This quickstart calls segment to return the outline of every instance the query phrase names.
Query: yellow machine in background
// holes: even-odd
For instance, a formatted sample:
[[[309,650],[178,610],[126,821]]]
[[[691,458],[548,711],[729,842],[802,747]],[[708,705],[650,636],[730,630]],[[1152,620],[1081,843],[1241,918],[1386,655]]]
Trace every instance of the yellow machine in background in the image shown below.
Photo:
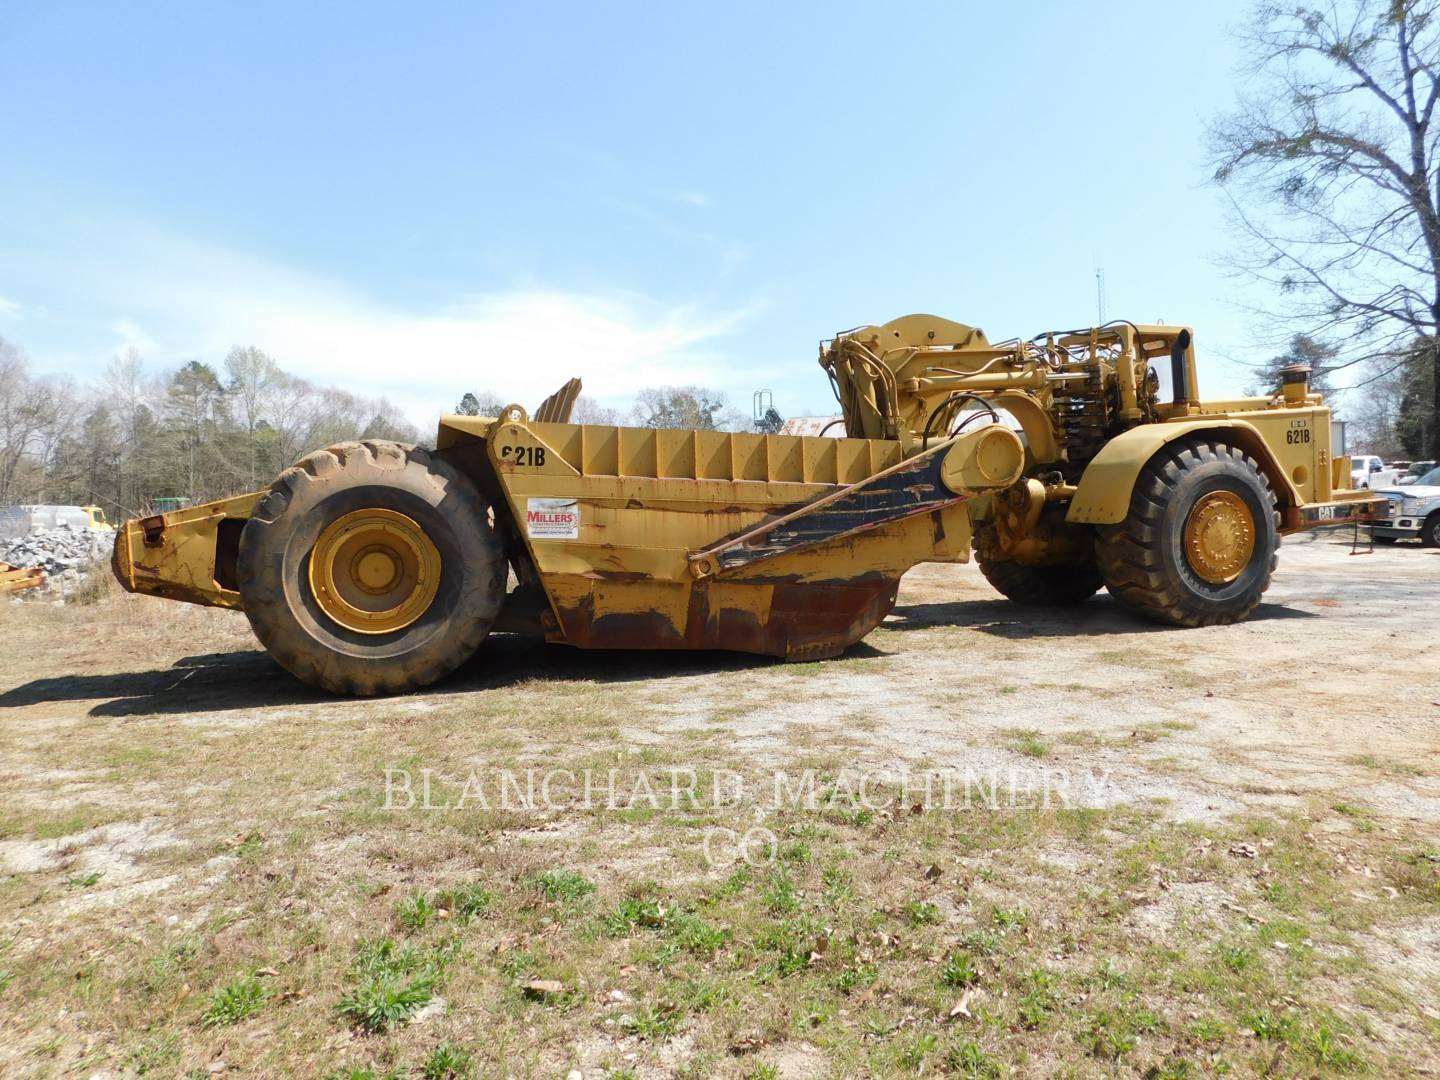
[[[445,416],[433,452],[381,442],[348,443],[308,455],[264,491],[126,523],[116,538],[115,572],[130,591],[244,610],[259,638],[281,664],[304,680],[341,692],[368,694],[425,686],[467,660],[493,628],[589,648],[736,649],[799,660],[833,656],[865,635],[892,609],[901,575],[918,562],[967,560],[973,541],[986,577],[1010,598],[1027,603],[1074,603],[1106,586],[1121,602],[1150,617],[1189,626],[1243,619],[1268,585],[1280,531],[1362,517],[1375,503],[1366,493],[1339,491],[1349,461],[1331,459],[1329,413],[1298,373],[1271,399],[1200,403],[1189,330],[1124,323],[991,345],[979,329],[919,314],[837,336],[820,353],[844,412],[846,438],[831,438],[569,424],[580,383],[574,379],[530,414],[516,403],[494,418]]]
[[[81,511],[85,514],[89,528],[96,531],[114,531],[114,527],[108,522],[103,508],[91,505],[80,507]]]

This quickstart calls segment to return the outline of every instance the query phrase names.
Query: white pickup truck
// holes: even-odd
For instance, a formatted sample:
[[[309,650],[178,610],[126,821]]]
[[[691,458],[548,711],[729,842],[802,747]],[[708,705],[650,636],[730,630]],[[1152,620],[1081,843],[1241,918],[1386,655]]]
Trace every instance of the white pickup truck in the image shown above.
[[[1397,540],[1418,537],[1425,546],[1440,547],[1440,468],[1435,468],[1409,485],[1374,489],[1388,500],[1388,507],[1373,523],[1375,540],[1382,542],[1393,542]]]
[[[1351,455],[1352,481],[1352,488],[1377,490],[1381,487],[1395,485],[1399,478],[1399,470],[1386,468],[1382,459],[1375,455]]]

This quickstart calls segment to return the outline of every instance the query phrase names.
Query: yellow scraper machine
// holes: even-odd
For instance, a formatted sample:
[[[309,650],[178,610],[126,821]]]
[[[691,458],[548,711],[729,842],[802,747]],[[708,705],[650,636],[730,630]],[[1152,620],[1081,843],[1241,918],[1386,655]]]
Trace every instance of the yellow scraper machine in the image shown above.
[[[377,440],[342,444],[309,455],[282,473],[268,490],[127,522],[117,535],[114,572],[130,591],[243,611],[277,662],[305,681],[345,694],[392,693],[429,684],[468,659],[492,630],[526,633],[584,648],[730,649],[800,660],[834,656],[867,634],[892,609],[901,575],[918,562],[966,561],[973,546],[985,577],[1021,605],[1074,604],[1105,588],[1124,606],[1152,620],[1189,627],[1239,621],[1255,610],[1275,568],[1279,536],[1308,526],[1366,519],[1384,501],[1348,486],[1349,460],[1331,455],[1330,412],[1309,389],[1306,368],[1289,369],[1272,397],[1202,402],[1190,329],[1124,322],[991,344],[982,330],[931,316],[915,315],[846,332],[822,344],[820,358],[844,413],[845,437],[830,438],[568,423],[581,383],[574,379],[531,414],[515,403],[493,418],[445,416],[432,451]]]

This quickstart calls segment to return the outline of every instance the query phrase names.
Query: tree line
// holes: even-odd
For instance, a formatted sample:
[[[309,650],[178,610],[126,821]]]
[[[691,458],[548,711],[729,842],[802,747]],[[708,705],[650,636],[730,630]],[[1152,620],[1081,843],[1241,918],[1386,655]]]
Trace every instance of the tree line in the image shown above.
[[[35,375],[23,350],[0,338],[0,505],[39,503],[100,505],[112,519],[148,513],[157,499],[179,497],[198,502],[260,488],[304,453],[341,441],[372,437],[416,442],[417,431],[391,402],[315,383],[283,370],[271,357],[255,347],[234,347],[218,368],[195,359],[174,370],[150,374],[134,347],[116,357],[99,379],[86,383],[65,375]]]
[[[254,346],[234,347],[218,367],[195,359],[173,370],[151,373],[134,347],[115,358],[100,378],[86,383],[66,375],[35,375],[24,350],[0,337],[0,506],[35,503],[100,505],[112,520],[151,513],[158,499],[181,498],[199,502],[263,488],[281,471],[308,452],[341,442],[371,437],[420,444],[426,439],[390,401],[316,383],[283,370],[273,358]],[[581,395],[571,416],[575,422],[727,430],[748,430],[749,419],[729,406],[724,395],[703,387],[683,386],[642,389],[629,412],[606,407]],[[470,415],[497,415],[506,402],[491,392],[469,392],[456,404],[455,411]]]

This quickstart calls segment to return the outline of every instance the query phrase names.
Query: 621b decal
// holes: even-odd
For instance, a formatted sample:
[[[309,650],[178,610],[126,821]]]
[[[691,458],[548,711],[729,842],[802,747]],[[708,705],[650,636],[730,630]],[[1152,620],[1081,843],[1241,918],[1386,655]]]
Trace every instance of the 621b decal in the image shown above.
[[[502,447],[500,454],[502,459],[512,461],[516,466],[525,467],[544,467],[546,459],[546,448],[539,446],[522,446],[513,447],[507,446]]]

